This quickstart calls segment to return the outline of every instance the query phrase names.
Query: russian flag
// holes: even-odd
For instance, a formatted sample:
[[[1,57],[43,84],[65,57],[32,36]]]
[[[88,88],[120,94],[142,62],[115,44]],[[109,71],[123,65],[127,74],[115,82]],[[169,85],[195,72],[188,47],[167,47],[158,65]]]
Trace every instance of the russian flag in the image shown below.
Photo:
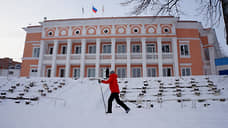
[[[98,11],[93,5],[92,7],[92,11],[95,13]]]

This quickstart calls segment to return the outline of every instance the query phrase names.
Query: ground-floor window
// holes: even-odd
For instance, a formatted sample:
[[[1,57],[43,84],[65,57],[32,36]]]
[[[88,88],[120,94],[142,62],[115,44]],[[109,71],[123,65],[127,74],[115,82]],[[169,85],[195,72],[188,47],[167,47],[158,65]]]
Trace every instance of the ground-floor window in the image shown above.
[[[74,68],[73,71],[73,77],[75,78],[79,78],[80,76],[80,68]]]
[[[47,70],[47,77],[51,77],[51,69],[49,67]]]
[[[126,76],[126,68],[124,67],[121,67],[117,68],[117,74],[119,78],[125,78]]]
[[[141,68],[139,67],[136,67],[132,68],[132,77],[141,77]]]
[[[59,77],[65,77],[65,69],[64,68],[60,68],[59,73]]]
[[[38,73],[37,68],[33,68],[31,69],[30,70],[30,77],[34,77],[37,76],[37,71]]]
[[[181,75],[184,76],[190,76],[191,74],[191,68],[189,67],[182,67],[181,70]]]
[[[95,77],[95,68],[88,68],[87,71],[87,77]]]
[[[172,72],[171,67],[163,67],[163,76],[172,76]]]
[[[156,77],[156,68],[152,67],[148,68],[147,69],[147,77]]]
[[[100,68],[99,77],[106,78],[106,73],[108,73],[109,75],[110,69],[109,67],[104,67],[106,68]]]

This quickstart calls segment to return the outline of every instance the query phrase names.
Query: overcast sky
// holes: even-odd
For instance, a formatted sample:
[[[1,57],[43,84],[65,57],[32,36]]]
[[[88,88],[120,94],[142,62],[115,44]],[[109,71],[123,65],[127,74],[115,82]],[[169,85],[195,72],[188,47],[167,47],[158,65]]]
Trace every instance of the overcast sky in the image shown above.
[[[103,16],[107,17],[118,16],[130,16],[129,13],[133,7],[127,6],[129,7],[122,7],[119,3],[125,0],[5,0],[1,0],[0,9],[0,29],[1,27],[0,36],[0,58],[7,57],[14,58],[14,60],[21,60],[23,53],[25,38],[25,31],[21,28],[31,25],[37,25],[39,21],[43,21],[43,17],[47,17],[49,19],[62,19],[84,17],[97,17]],[[187,15],[181,16],[181,20],[196,20],[200,21],[204,23],[200,18],[195,15],[199,12],[195,11],[196,6],[192,0],[185,1],[182,5],[183,10]],[[217,37],[220,43],[223,48],[223,50],[228,52],[228,48],[225,44],[224,31],[224,23],[220,23],[220,25],[215,28],[216,30]],[[98,8],[98,14],[94,15],[92,12],[91,8],[93,5]],[[150,11],[146,11],[143,15],[151,15]],[[102,7],[104,5],[104,13],[101,13]],[[84,8],[85,12],[83,16],[82,12],[82,8]]]

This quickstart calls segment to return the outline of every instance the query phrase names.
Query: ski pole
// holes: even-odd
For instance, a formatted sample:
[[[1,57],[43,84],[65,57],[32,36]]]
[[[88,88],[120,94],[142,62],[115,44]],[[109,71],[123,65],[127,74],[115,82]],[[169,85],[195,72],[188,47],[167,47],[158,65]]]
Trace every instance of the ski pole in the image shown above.
[[[104,106],[105,112],[106,114],[106,106],[103,93],[101,85],[100,84],[101,95],[102,93],[102,98]]]

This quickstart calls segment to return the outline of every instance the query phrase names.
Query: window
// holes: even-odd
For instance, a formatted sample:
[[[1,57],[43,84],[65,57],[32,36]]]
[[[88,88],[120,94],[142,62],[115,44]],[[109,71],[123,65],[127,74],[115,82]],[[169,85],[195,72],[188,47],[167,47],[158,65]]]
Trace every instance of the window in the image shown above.
[[[50,30],[48,33],[49,36],[52,36],[53,34],[52,30],[51,32]]]
[[[172,76],[172,74],[171,67],[163,67],[163,76]]]
[[[132,45],[132,52],[135,53],[140,53],[141,52],[140,45],[139,44],[136,44]]]
[[[61,54],[66,54],[66,49],[67,49],[66,45],[62,45],[64,46],[61,46]]]
[[[169,53],[170,52],[170,48],[169,44],[162,44],[162,52],[165,53]]]
[[[191,74],[191,68],[189,67],[182,67],[181,70],[181,75],[184,76],[190,76]]]
[[[80,34],[80,30],[76,30],[75,33],[76,35]]]
[[[125,78],[126,76],[126,68],[122,67],[121,68],[117,68],[117,74],[119,78]]]
[[[87,71],[87,77],[95,77],[95,68],[88,68]]]
[[[81,46],[77,45],[75,47],[75,54],[81,54]]]
[[[205,60],[210,60],[209,53],[209,49],[208,48],[204,48]]]
[[[53,53],[53,47],[49,47],[48,54],[52,55]]]
[[[109,44],[107,45],[103,45],[102,52],[103,53],[111,53],[111,45]]]
[[[32,57],[39,57],[40,49],[41,48],[35,47],[33,49],[33,53]]]
[[[73,77],[75,78],[79,78],[80,76],[80,68],[74,68],[73,71]]]
[[[108,29],[104,29],[103,31],[106,35],[109,31]]]
[[[156,68],[150,67],[152,68],[147,68],[147,77],[156,77]]]
[[[135,68],[132,68],[132,76],[135,77],[141,77],[141,68],[139,67]]]
[[[147,44],[146,47],[147,53],[155,53],[156,51],[156,49],[155,44]]]
[[[185,57],[188,56],[186,57],[190,56],[189,51],[189,45],[187,44],[180,44],[180,52],[182,57]]]
[[[89,45],[88,48],[88,53],[93,54],[97,53],[96,52],[96,45]]]
[[[51,69],[49,67],[47,70],[47,77],[51,77]]]
[[[36,71],[37,73],[37,69],[31,69],[31,72],[35,73]]]
[[[167,33],[169,32],[169,28],[164,28],[164,32]]]
[[[126,45],[122,44],[118,44],[120,45],[117,45],[117,53],[126,53]]]
[[[138,28],[134,28],[133,31],[134,33],[138,33],[139,32]]]
[[[59,75],[60,77],[64,77],[65,75],[65,69],[64,68],[60,68]]]

